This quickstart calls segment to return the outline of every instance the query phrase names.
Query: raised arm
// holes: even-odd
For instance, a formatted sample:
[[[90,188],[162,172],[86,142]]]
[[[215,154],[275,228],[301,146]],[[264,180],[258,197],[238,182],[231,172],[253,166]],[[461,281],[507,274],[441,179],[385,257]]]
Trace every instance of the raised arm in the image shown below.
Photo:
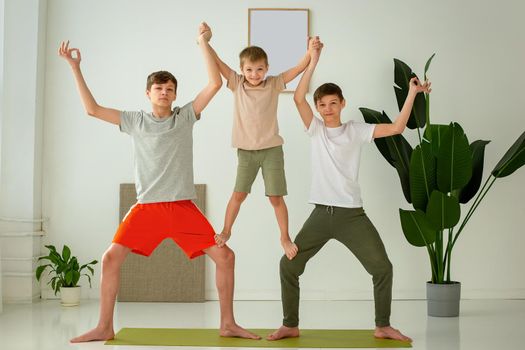
[[[69,41],[65,42],[62,42],[58,51],[59,55],[63,58],[70,64],[79,94],[86,112],[89,115],[113,124],[120,125],[120,111],[115,109],[107,108],[99,105],[92,95],[86,83],[80,68],[81,56],[79,49],[75,48],[69,48]]]
[[[212,47],[211,51],[216,62],[219,68],[220,74],[227,80],[230,78],[231,74],[234,70],[230,68],[227,64],[222,61],[216,52]]]
[[[313,118],[313,112],[309,104],[306,99],[306,95],[313,73],[318,62],[323,45],[320,41],[318,36],[309,40],[308,49],[308,54],[311,58],[307,67],[302,76],[294,94],[294,101],[304,124],[306,128],[309,128]]]
[[[229,79],[231,74],[233,70],[225,63],[222,61],[214,49],[210,46],[210,49],[213,56],[218,66],[221,75],[227,80]]]
[[[209,44],[209,41],[212,35],[211,28],[204,22],[200,24],[199,30],[198,43],[203,54],[206,64],[208,75],[208,83],[204,88],[196,97],[193,102],[193,108],[196,115],[199,115],[218,91],[222,85],[222,80],[220,75],[218,66],[211,48]]]
[[[309,64],[311,56],[308,48],[307,52],[305,54],[295,67],[293,67],[282,73],[284,82],[286,84],[294,79],[302,72],[306,69]],[[309,38],[308,45],[310,45],[310,39]]]
[[[391,136],[401,134],[404,130],[409,119],[415,98],[417,94],[421,92],[430,93],[431,91],[431,82],[426,81],[422,86],[418,78],[415,77],[410,80],[409,84],[410,86],[408,95],[404,103],[401,111],[393,123],[387,123],[377,124],[374,129],[373,138],[379,138]]]

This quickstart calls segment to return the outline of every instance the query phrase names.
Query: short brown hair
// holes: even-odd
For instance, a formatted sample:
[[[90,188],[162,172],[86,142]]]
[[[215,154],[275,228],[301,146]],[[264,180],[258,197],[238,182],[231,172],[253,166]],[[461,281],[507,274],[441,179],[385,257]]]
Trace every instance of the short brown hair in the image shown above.
[[[171,81],[174,83],[175,87],[175,92],[176,94],[177,86],[177,81],[173,74],[167,71],[158,71],[150,74],[147,78],[147,90],[149,91],[152,85],[155,84],[163,84],[169,82],[167,81]]]
[[[337,85],[333,83],[325,83],[318,87],[315,91],[313,96],[314,100],[314,102],[317,106],[317,101],[327,95],[337,95],[340,100],[343,101],[344,99],[341,88]]]
[[[244,64],[246,60],[253,62],[259,61],[260,59],[264,60],[265,64],[268,65],[268,58],[266,52],[261,48],[257,46],[248,46],[240,52],[239,56],[241,68]]]

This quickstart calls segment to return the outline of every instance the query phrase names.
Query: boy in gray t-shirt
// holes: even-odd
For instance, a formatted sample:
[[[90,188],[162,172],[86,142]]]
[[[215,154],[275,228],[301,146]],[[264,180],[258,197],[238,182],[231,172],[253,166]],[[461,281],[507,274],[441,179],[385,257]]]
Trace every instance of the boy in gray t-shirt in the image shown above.
[[[176,98],[177,81],[171,73],[163,71],[151,73],[148,77],[146,93],[151,102],[152,112],[125,112],[100,106],[95,100],[86,84],[80,69],[81,56],[78,49],[69,47],[69,42],[60,44],[59,53],[70,64],[82,102],[88,114],[113,124],[119,125],[121,131],[129,134],[132,138],[135,157],[134,161],[137,202],[130,210],[120,225],[111,245],[103,255],[100,294],[100,312],[98,325],[90,331],[71,340],[71,342],[81,342],[112,339],[114,335],[113,322],[114,307],[119,285],[120,268],[129,252],[149,256],[159,243],[166,238],[172,238],[191,259],[206,253],[216,264],[216,276],[221,312],[220,336],[260,339],[260,337],[244,329],[236,324],[233,313],[234,253],[229,247],[219,248],[215,243],[215,232],[207,220],[190,199],[195,198],[193,177],[192,134],[193,125],[200,118],[200,114],[223,84],[208,41],[211,37],[211,29],[203,22],[199,28],[198,42],[206,62],[209,80],[207,85],[193,100],[182,107],[171,108]]]

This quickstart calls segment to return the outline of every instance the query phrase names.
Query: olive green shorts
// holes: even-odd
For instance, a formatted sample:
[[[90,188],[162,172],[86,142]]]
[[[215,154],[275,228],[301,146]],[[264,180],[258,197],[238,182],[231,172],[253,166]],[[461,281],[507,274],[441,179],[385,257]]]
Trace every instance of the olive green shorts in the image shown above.
[[[284,168],[284,158],[282,146],[277,146],[271,148],[259,150],[248,150],[238,149],[238,164],[236,181],[234,191],[250,193],[252,185],[257,175],[261,167],[265,186],[265,192],[266,196],[282,196],[287,195],[287,189]]]

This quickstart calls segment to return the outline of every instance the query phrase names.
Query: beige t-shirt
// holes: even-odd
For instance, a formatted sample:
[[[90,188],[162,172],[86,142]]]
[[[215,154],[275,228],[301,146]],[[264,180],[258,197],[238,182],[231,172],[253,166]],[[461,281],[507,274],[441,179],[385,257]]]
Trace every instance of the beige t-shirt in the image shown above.
[[[279,134],[277,118],[277,109],[279,93],[285,88],[282,74],[275,76],[269,76],[259,85],[255,87],[250,87],[243,76],[233,71],[226,86],[234,93],[234,113],[232,137],[232,147],[247,150],[259,150],[278,146],[284,143],[283,139]]]

